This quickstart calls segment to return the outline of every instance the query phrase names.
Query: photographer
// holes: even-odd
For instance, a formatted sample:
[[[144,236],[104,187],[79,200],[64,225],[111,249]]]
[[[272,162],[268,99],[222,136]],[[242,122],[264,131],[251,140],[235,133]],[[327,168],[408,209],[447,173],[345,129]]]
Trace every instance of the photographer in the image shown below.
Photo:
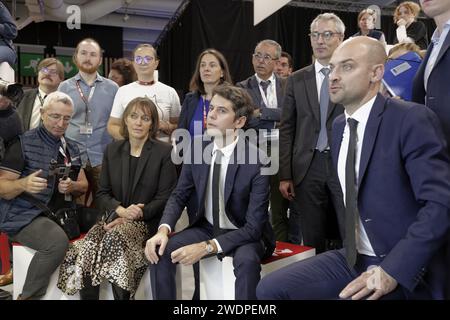
[[[37,299],[45,295],[49,280],[51,275],[63,259],[68,246],[68,239],[63,229],[45,215],[26,195],[32,195],[36,201],[46,205],[53,211],[59,208],[76,206],[70,195],[78,196],[87,190],[87,181],[81,166],[79,151],[75,143],[64,137],[65,132],[73,113],[73,103],[70,97],[60,92],[53,92],[47,98],[41,111],[42,125],[21,135],[19,140],[11,145],[7,150],[0,168],[0,231],[7,233],[11,240],[18,242],[37,251],[30,264],[22,293],[18,299]],[[65,172],[64,167],[70,166],[70,174],[66,177],[56,173]]]

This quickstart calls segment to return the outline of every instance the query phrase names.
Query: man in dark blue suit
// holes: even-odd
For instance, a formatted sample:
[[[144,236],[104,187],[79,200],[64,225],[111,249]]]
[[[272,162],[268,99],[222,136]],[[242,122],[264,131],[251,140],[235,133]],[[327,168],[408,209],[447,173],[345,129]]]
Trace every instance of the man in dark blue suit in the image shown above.
[[[366,37],[356,37],[346,41],[338,47],[331,58],[330,97],[332,101],[344,105],[345,114],[337,117],[333,125],[332,153],[344,196],[345,210],[343,214],[344,228],[344,249],[326,252],[307,260],[296,263],[270,274],[260,282],[257,292],[258,298],[267,299],[380,299],[412,299],[443,298],[445,276],[450,267],[446,263],[442,248],[450,223],[450,183],[449,160],[446,143],[437,117],[431,110],[421,105],[383,98],[378,92],[383,75],[386,56],[383,46],[376,40]]]
[[[245,125],[253,110],[249,95],[243,89],[222,84],[214,89],[207,120],[207,134],[213,137],[213,142],[203,143],[196,148],[196,140],[185,154],[183,168],[176,188],[167,202],[157,234],[148,240],[145,250],[146,255],[152,266],[155,278],[154,293],[156,299],[176,299],[175,275],[177,262],[187,266],[193,264],[208,255],[217,254],[219,258],[225,256],[233,256],[234,272],[236,276],[235,291],[235,299],[256,299],[256,285],[260,278],[260,262],[263,257],[271,254],[275,246],[273,234],[268,218],[269,176],[263,175],[265,167],[253,156],[258,155],[258,149],[238,133]],[[188,228],[168,238],[193,192],[198,195],[197,211],[193,217],[189,217],[190,224]]]

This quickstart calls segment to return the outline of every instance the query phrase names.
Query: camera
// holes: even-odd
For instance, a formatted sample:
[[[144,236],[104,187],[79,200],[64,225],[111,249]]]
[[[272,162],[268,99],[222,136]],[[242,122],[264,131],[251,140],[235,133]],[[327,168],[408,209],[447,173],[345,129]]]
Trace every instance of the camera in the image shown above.
[[[24,93],[22,87],[22,85],[17,83],[11,83],[0,78],[0,95],[5,97],[12,101],[14,105],[16,105],[20,102],[22,98]]]
[[[61,165],[52,162],[50,165],[49,170],[49,176],[55,176],[57,179],[61,178],[64,180],[68,177],[71,171],[71,166]]]

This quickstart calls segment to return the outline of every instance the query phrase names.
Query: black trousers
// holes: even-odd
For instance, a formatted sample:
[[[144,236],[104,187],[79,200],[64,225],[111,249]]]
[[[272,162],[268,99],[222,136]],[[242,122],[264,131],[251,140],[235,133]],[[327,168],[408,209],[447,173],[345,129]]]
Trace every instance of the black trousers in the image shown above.
[[[331,154],[329,151],[323,152],[316,150],[313,157],[310,167],[306,175],[300,184],[295,187],[295,204],[296,210],[293,211],[289,220],[289,224],[300,225],[304,245],[310,246],[316,248],[316,254],[331,249],[341,248],[341,237],[339,231],[339,225],[336,213],[344,209],[342,193],[338,178],[332,163]]]

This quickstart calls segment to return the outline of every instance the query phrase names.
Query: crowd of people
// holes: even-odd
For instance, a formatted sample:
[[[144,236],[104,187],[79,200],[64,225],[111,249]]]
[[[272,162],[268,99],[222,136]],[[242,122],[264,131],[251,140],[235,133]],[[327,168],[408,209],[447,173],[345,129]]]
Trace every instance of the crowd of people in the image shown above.
[[[364,9],[358,16],[359,32],[345,41],[345,25],[335,13],[320,13],[311,23],[309,36],[314,62],[295,72],[293,59],[274,39],[258,41],[251,57],[254,74],[241,81],[233,81],[226,57],[214,47],[203,50],[199,55],[182,105],[175,89],[159,80],[156,74],[160,59],[152,44],[138,44],[130,60],[124,58],[113,62],[107,79],[96,72],[102,62],[102,47],[96,39],[86,37],[77,44],[73,58],[79,73],[65,80],[63,64],[56,58],[44,58],[38,65],[38,87],[27,90],[19,102],[0,95],[0,130],[5,147],[0,166],[0,230],[12,240],[35,250],[18,300],[39,299],[45,295],[51,275],[60,266],[58,288],[69,295],[79,292],[82,300],[98,300],[100,283],[110,281],[115,300],[133,299],[145,271],[150,268],[154,299],[176,299],[176,264],[194,265],[195,291],[192,299],[199,299],[198,261],[206,256],[233,257],[236,299],[450,299],[450,201],[450,116],[446,108],[449,92],[443,77],[450,63],[450,0],[421,0],[422,10],[437,24],[429,47],[424,23],[416,20],[421,7],[411,1],[402,2],[394,11],[397,45],[387,53],[385,35],[374,27],[377,16],[372,9]],[[406,52],[416,52],[422,62],[412,83],[412,102],[391,95],[382,87],[386,60],[401,58]],[[317,254],[260,278],[261,260],[272,255],[277,240],[314,247]],[[96,209],[99,215],[82,239],[70,243],[65,231],[47,214],[62,208],[75,209],[85,207]],[[15,63],[11,42],[17,33],[4,5],[0,3],[1,15],[0,62]],[[186,208],[189,226],[175,233],[175,225]],[[267,175],[264,170],[276,163],[277,172]],[[369,278],[377,276],[377,286],[369,285]],[[254,141],[248,137],[252,132],[259,132]]]

